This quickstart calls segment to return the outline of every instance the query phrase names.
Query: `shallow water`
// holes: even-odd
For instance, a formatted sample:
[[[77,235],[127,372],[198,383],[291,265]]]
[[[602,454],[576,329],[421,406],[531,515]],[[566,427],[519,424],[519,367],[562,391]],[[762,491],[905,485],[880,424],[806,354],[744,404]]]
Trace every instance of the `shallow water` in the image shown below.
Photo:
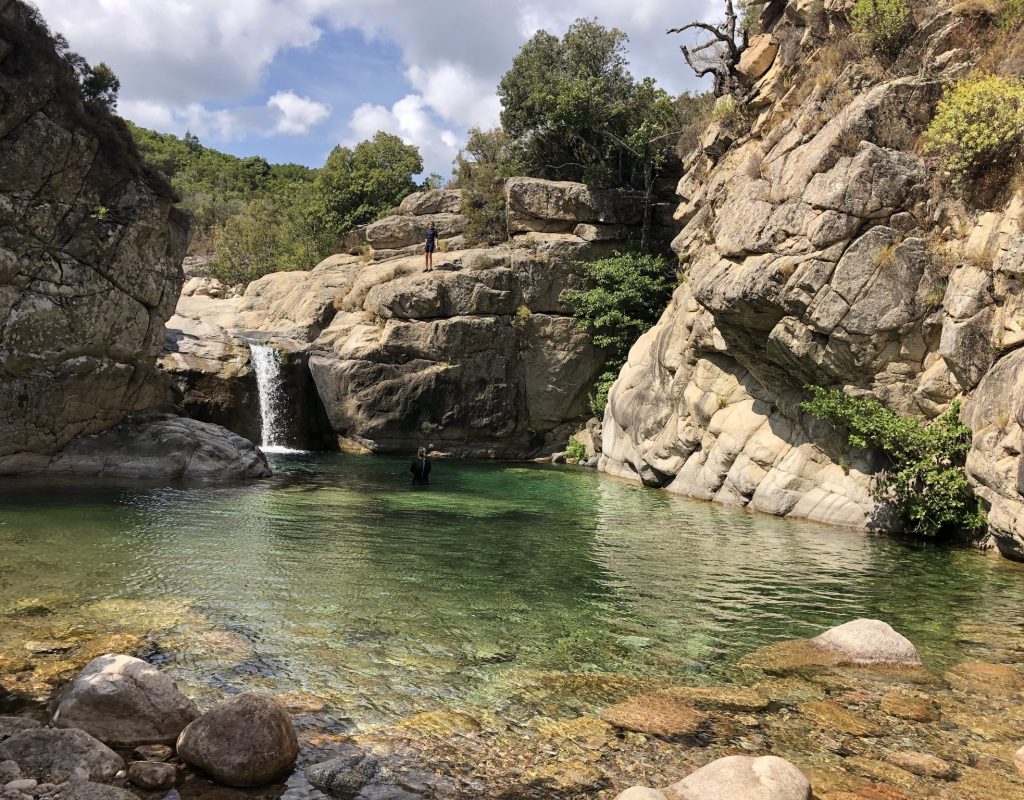
[[[118,624],[129,615],[161,630],[159,661],[204,703],[241,688],[314,694],[340,719],[366,725],[448,705],[491,706],[521,676],[556,670],[623,673],[695,682],[729,679],[738,658],[767,642],[812,634],[861,615],[884,618],[917,643],[928,667],[939,671],[963,658],[954,630],[959,622],[1000,623],[1024,619],[1024,569],[971,551],[908,544],[819,525],[786,521],[677,498],[584,470],[483,463],[438,462],[426,491],[408,486],[406,459],[314,454],[273,456],[278,475],[269,481],[228,487],[124,485],[15,480],[0,483],[0,629],[11,620],[40,625],[40,639],[81,622]]]

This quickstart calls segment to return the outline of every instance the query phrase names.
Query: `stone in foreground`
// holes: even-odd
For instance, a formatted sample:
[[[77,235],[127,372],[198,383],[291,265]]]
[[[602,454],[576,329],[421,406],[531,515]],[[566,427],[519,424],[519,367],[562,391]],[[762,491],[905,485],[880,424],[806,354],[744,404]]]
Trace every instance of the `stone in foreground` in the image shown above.
[[[0,743],[14,735],[23,731],[40,727],[40,723],[32,719],[24,717],[4,716],[0,716]]]
[[[253,787],[265,785],[283,777],[292,769],[299,751],[297,739],[290,720],[282,708],[269,697],[249,693],[217,706],[188,725],[178,739],[176,748],[179,756],[189,765],[205,772],[217,782],[234,787]]]
[[[180,693],[172,680],[143,660],[125,655],[107,654],[92,660],[62,693],[52,717],[52,725],[62,728],[80,728],[106,744],[117,747],[173,743],[184,728],[198,716],[198,710],[190,700]]]
[[[712,762],[669,788],[668,794],[683,800],[810,800],[812,793],[810,782],[797,767],[785,760],[774,756],[766,756],[757,758],[744,756],[730,756]]]
[[[810,640],[812,644],[838,655],[843,662],[861,665],[882,664],[892,664],[912,666],[920,666],[922,662],[916,649],[912,643],[886,623],[880,620],[858,619],[830,629],[824,633]]]
[[[666,795],[662,791],[646,787],[636,786],[628,789],[618,795],[614,800],[667,800]]]
[[[177,782],[177,771],[173,764],[142,761],[138,761],[130,765],[127,774],[128,780],[137,787],[150,791],[168,790],[174,787]]]
[[[125,768],[123,759],[105,745],[80,729],[66,729],[36,728],[16,734],[0,744],[0,761],[11,760],[19,764],[23,775],[44,782],[60,783],[71,779],[105,781],[113,779],[117,773]]]
[[[77,781],[69,784],[56,795],[60,800],[139,800],[131,791],[118,787],[87,781]]]

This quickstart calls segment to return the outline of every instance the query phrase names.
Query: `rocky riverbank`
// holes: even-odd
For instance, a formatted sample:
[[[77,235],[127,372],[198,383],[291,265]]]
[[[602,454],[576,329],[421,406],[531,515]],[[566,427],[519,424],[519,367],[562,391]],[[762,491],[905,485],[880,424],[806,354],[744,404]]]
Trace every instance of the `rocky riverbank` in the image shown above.
[[[1024,797],[1021,722],[1024,718],[1024,651],[1018,627],[962,627],[958,634],[973,659],[938,675],[923,666],[914,645],[882,622],[859,619],[811,639],[780,642],[749,654],[739,665],[735,685],[682,685],[669,680],[602,673],[509,672],[499,706],[480,709],[468,704],[439,708],[388,724],[333,733],[316,721],[324,705],[301,692],[275,698],[254,693],[205,701],[203,712],[152,664],[126,655],[99,655],[51,695],[47,709],[30,703],[17,715],[0,718],[0,793],[6,800],[186,797],[352,797],[403,800],[418,798],[600,798],[628,800],[1011,800]],[[28,686],[17,677],[32,670],[29,659],[19,667],[3,662],[0,677],[8,686]],[[6,692],[0,706],[10,712],[22,691]]]

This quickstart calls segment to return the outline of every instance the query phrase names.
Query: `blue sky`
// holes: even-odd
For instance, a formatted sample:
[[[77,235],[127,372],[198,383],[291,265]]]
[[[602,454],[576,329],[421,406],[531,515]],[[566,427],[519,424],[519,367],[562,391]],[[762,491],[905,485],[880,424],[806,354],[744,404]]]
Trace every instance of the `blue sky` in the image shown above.
[[[292,161],[318,167],[335,145],[355,143],[385,129],[420,147],[428,170],[449,175],[452,161],[471,126],[493,127],[500,108],[493,90],[519,48],[540,27],[559,35],[578,17],[595,17],[605,25],[619,27],[628,34],[634,75],[652,75],[671,93],[700,87],[678,54],[679,37],[666,37],[665,29],[695,19],[713,17],[718,0],[562,0],[557,4],[532,0],[439,0],[430,4],[415,0],[35,0],[48,23],[91,62],[107,61],[122,80],[119,113],[141,125],[177,135],[191,129],[205,144],[239,155],[262,155],[275,162]]]

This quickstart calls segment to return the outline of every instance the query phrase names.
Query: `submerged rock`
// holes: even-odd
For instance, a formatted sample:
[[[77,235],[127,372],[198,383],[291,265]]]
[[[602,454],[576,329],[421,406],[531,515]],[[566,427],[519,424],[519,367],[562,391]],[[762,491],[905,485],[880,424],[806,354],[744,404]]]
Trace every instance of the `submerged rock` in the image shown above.
[[[270,698],[262,695],[249,693],[217,706],[188,725],[177,739],[177,754],[188,764],[207,773],[217,782],[236,787],[254,787],[268,784],[285,776],[293,767],[299,751],[296,735],[290,720],[284,710]]]
[[[195,704],[179,692],[173,680],[146,662],[130,656],[108,654],[92,660],[61,694],[51,721],[56,728],[80,728],[106,744],[123,747],[174,742],[185,726],[199,715]]]
[[[20,766],[22,773],[37,780],[58,783],[73,779],[106,781],[114,778],[117,773],[125,768],[124,760],[105,745],[80,729],[66,729],[38,728],[19,732],[0,744],[0,760],[13,760]]]
[[[631,731],[664,737],[677,737],[692,736],[698,732],[706,719],[706,715],[695,708],[693,704],[684,699],[664,694],[648,694],[631,698],[604,711],[601,716],[604,721],[616,727]]]

